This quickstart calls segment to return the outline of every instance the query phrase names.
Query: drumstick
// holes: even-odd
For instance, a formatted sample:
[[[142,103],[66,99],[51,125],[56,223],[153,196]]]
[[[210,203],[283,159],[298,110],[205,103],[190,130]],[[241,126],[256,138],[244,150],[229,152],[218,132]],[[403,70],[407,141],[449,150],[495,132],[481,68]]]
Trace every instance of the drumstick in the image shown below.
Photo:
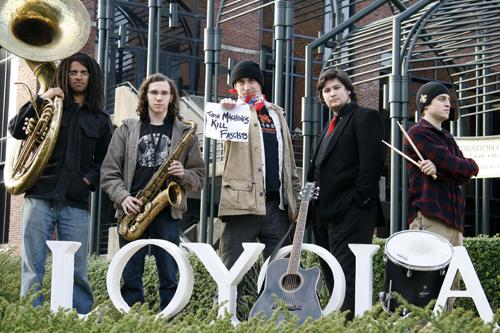
[[[398,121],[397,123],[403,134],[410,144],[421,161],[424,161],[424,159],[423,157],[411,139],[403,127]]]
[[[424,161],[424,159],[423,157],[415,145],[412,140],[403,127],[398,121],[397,123],[403,134],[410,144],[418,156],[420,160],[420,161]],[[434,175],[432,175],[433,179],[437,179],[437,177],[434,173]]]
[[[392,149],[399,154],[404,158],[415,165],[420,168],[420,165],[414,160],[410,157],[405,154],[396,148],[385,141],[383,140],[381,140],[382,142],[390,148]]]
[[[420,170],[420,165],[414,160],[410,157],[405,154],[396,148],[385,141],[383,140],[381,140],[382,142],[390,148],[392,149],[410,162],[417,166]],[[437,176],[434,174],[430,176],[434,179],[437,179]]]

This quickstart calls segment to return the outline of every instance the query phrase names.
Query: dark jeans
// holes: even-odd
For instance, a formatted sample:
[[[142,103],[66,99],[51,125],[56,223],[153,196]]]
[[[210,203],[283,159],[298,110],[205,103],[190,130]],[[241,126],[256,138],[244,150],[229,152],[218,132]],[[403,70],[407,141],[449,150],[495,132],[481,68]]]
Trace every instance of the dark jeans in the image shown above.
[[[148,250],[147,246],[142,248],[132,256],[125,267],[122,276],[124,283],[121,289],[122,296],[129,306],[138,302],[143,304],[144,300],[143,282],[142,277],[144,272],[145,258]],[[160,301],[160,309],[163,310],[168,304],[174,296],[177,286],[177,274],[178,268],[174,258],[164,250],[156,246],[151,246],[151,251],[155,259],[158,272]],[[180,236],[179,229],[179,220],[172,219],[170,213],[170,209],[167,208],[159,214],[148,227],[139,239],[163,239],[178,245]],[[130,243],[119,236],[120,247]]]
[[[226,267],[230,269],[236,261],[243,251],[242,242],[254,242],[258,241],[266,245],[263,254],[264,260],[270,255],[275,247],[286,233],[289,227],[289,223],[287,211],[279,209],[279,199],[266,202],[266,216],[252,215],[223,216],[223,229],[220,242],[220,252],[222,260]],[[282,246],[290,244],[290,240],[286,239]]]
[[[371,244],[375,225],[377,218],[377,208],[376,203],[363,208],[352,202],[350,209],[342,219],[337,221],[322,221],[319,217],[318,211],[315,209],[314,233],[316,244],[329,250],[338,261],[344,272],[346,280],[346,292],[344,302],[341,308],[341,311],[351,310],[347,318],[353,318],[354,311],[355,283],[355,257],[347,244]],[[328,265],[322,260],[320,260],[322,271],[328,289],[331,295],[333,288],[333,275]]]

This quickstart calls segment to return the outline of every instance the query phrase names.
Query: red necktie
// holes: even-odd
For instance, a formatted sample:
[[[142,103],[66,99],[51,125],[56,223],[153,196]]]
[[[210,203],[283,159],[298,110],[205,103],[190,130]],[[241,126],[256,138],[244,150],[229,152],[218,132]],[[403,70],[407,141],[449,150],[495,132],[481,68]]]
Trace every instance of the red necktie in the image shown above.
[[[336,116],[332,118],[329,124],[329,126],[327,130],[327,134],[326,135],[328,136],[333,132],[337,121],[337,117]]]

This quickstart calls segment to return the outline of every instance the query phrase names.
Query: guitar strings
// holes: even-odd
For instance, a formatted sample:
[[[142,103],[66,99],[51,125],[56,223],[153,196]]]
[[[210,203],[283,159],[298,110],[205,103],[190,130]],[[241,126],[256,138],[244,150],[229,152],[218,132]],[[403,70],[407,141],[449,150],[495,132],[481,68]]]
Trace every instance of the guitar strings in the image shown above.
[[[300,250],[301,246],[300,244],[298,258],[294,259],[298,262],[294,264],[296,273],[291,274],[291,257],[289,260],[289,264],[287,270],[286,275],[283,282],[283,293],[281,298],[285,303],[288,310],[297,310],[297,306],[295,300],[295,291],[300,285],[301,277],[298,271],[300,266]],[[308,193],[305,195],[301,190],[301,196],[302,198],[299,209],[299,213],[297,217],[297,222],[304,223],[305,221],[304,219],[307,214],[309,203],[309,197],[312,193],[310,192],[311,188],[304,192]],[[303,228],[300,236],[297,229],[295,232],[293,242],[296,247],[298,242],[302,243],[303,239]],[[296,252],[292,247],[292,253]]]
[[[297,272],[291,275],[290,268],[290,264],[287,270],[287,274],[285,278],[284,287],[284,294],[282,297],[282,299],[285,303],[288,309],[290,308],[295,309],[296,304],[295,300],[295,291],[300,283],[300,274],[298,274],[298,265],[300,265],[300,250],[299,253],[299,257],[295,259],[297,260],[296,268]],[[308,211],[307,210],[309,203],[307,200],[303,200],[300,205],[299,215],[296,219],[301,222],[304,217],[304,211]],[[293,243],[297,243],[299,238],[303,238],[303,235],[300,235],[295,232]]]

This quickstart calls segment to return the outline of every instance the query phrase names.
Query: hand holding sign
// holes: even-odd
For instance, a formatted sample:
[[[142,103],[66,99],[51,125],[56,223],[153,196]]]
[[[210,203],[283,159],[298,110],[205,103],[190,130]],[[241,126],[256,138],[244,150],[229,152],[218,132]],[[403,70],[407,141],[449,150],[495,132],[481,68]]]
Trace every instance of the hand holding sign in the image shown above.
[[[207,118],[205,132],[207,137],[219,140],[224,140],[246,142],[248,141],[248,132],[250,117],[250,107],[246,104],[236,104],[230,111],[217,103],[207,103],[206,110],[206,116]]]

